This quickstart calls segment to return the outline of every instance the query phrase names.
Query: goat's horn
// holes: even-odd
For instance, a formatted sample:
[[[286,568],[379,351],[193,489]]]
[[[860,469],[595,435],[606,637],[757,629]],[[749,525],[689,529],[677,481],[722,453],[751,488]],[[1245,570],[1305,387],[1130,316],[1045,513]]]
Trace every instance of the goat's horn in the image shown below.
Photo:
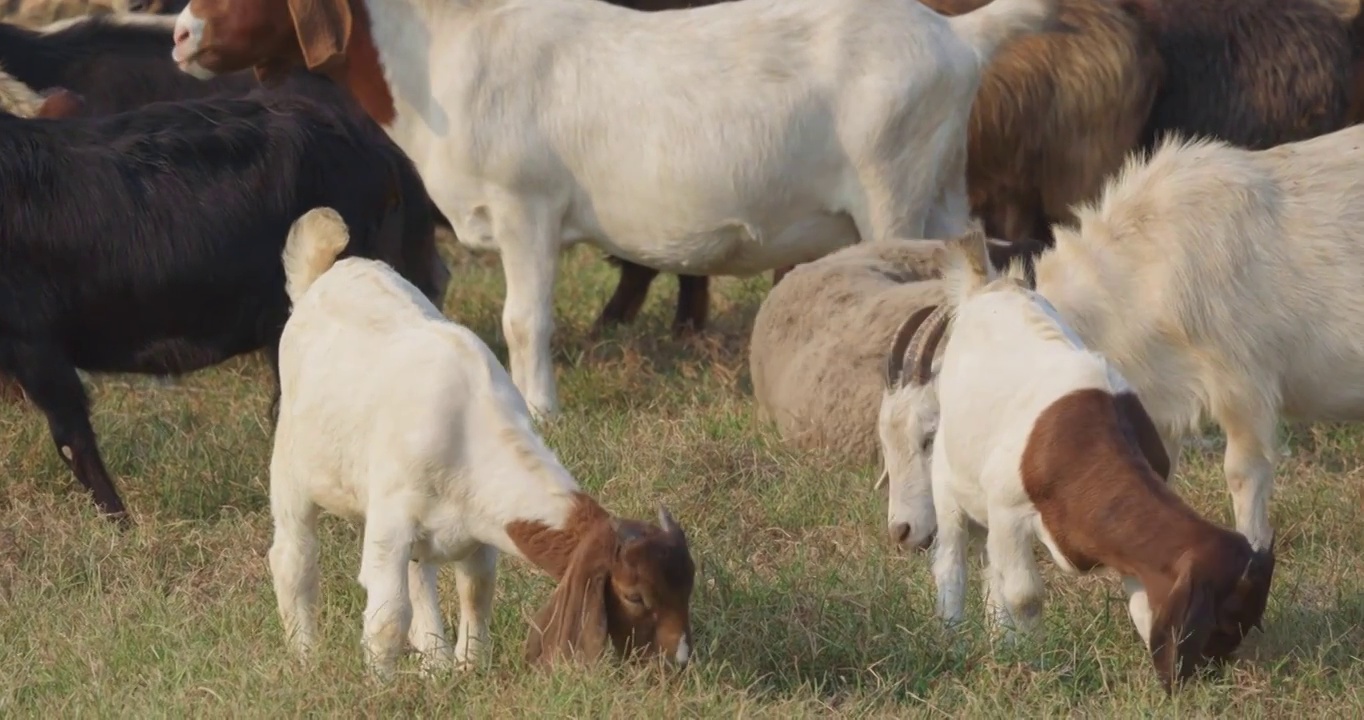
[[[889,473],[888,466],[884,466],[874,486],[874,490],[880,490],[888,481]]]
[[[658,513],[660,527],[667,533],[676,533],[679,529],[674,519],[664,505],[660,504]]]
[[[885,369],[885,381],[887,389],[894,389],[903,384],[903,372],[906,359],[906,350],[917,331],[927,317],[935,310],[936,306],[929,305],[916,311],[902,324],[895,337],[887,357]]]
[[[916,385],[925,385],[930,381],[932,374],[932,363],[939,344],[945,332],[950,316],[950,308],[946,305],[939,305],[916,334],[907,355],[913,359],[910,367],[909,380]]]

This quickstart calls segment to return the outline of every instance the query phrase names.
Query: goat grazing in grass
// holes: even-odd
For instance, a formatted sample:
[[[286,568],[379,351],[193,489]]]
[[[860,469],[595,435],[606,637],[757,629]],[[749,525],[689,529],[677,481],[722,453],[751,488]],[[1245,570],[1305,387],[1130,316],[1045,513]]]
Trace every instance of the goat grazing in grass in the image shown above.
[[[318,208],[300,217],[291,229],[283,257],[292,312],[280,340],[281,403],[271,465],[270,496],[275,532],[269,559],[282,621],[294,648],[305,656],[314,642],[318,573],[315,526],[320,510],[365,522],[360,581],[368,593],[363,636],[370,664],[381,676],[389,673],[406,637],[422,656],[426,669],[474,662],[488,642],[497,558],[502,551],[533,563],[560,582],[554,595],[535,618],[526,649],[531,660],[571,656],[593,659],[610,645],[623,655],[637,650],[686,664],[692,648],[689,614],[694,568],[683,529],[660,507],[660,527],[612,516],[585,493],[534,432],[527,405],[489,348],[469,330],[448,320],[416,288],[383,263],[356,258],[334,261],[348,242],[346,226],[331,208]],[[447,643],[436,593],[437,566],[454,561],[460,610],[458,638],[452,651]]]
[[[933,564],[940,616],[951,624],[963,619],[968,543],[972,528],[986,529],[988,617],[1007,632],[1033,629],[1040,619],[1044,589],[1033,555],[1033,539],[1040,540],[1062,571],[1081,574],[1106,565],[1122,575],[1133,621],[1167,690],[1208,662],[1232,654],[1251,627],[1259,627],[1273,576],[1274,550],[1255,551],[1244,536],[1204,519],[1166,486],[1170,464],[1156,428],[1122,375],[1102,356],[1089,350],[1042,296],[1024,286],[1021,264],[1007,277],[996,278],[987,261],[984,234],[974,231],[950,243],[944,274],[947,302],[909,317],[893,345],[879,430],[891,484],[890,533],[896,543],[925,546],[936,530]],[[948,322],[953,324],[936,373],[930,368]]]

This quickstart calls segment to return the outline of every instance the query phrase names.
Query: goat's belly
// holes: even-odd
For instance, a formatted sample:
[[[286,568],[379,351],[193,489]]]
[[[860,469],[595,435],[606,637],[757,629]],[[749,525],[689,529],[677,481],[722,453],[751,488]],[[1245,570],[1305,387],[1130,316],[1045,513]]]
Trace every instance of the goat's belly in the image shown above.
[[[707,230],[674,232],[663,235],[656,229],[623,228],[602,231],[605,239],[597,244],[609,253],[665,272],[686,274],[747,276],[776,268],[810,261],[857,242],[859,237],[851,218],[845,213],[820,212],[801,216],[787,222],[764,223],[735,218]]]

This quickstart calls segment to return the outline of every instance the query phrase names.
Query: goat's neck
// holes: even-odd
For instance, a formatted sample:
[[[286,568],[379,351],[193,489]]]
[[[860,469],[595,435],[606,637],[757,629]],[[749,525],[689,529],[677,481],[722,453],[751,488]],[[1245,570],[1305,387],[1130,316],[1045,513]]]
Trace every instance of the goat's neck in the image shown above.
[[[351,0],[356,16],[356,27],[350,50],[351,57],[340,81],[347,86],[366,112],[391,134],[395,133],[399,114],[418,116],[434,130],[444,126],[444,121],[433,121],[432,114],[440,114],[432,94],[433,71],[431,64],[441,42],[456,42],[453,38],[436,36],[451,31],[454,17],[469,12],[465,0]],[[403,146],[402,138],[394,138]]]
[[[521,556],[543,570],[557,581],[563,576],[575,551],[583,541],[602,531],[610,522],[610,515],[590,496],[579,491],[565,496],[556,496],[542,500],[549,505],[550,513],[538,512],[536,518],[520,518],[504,524],[505,532]],[[558,522],[547,522],[541,518],[548,514],[562,517]]]

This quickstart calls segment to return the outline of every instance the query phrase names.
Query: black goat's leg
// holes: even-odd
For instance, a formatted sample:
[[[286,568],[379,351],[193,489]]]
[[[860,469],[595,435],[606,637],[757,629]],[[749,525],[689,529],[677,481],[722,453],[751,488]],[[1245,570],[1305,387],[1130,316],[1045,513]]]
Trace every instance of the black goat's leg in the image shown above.
[[[708,318],[709,302],[709,277],[678,274],[679,288],[677,306],[673,326],[673,336],[680,337],[691,332],[699,332],[704,329]]]
[[[608,326],[632,322],[644,304],[651,284],[658,274],[657,270],[621,259],[617,259],[620,269],[620,275],[616,289],[595,323],[595,329],[600,330]]]
[[[77,478],[91,494],[98,509],[112,519],[128,524],[127,512],[101,459],[89,414],[89,400],[73,365],[65,354],[53,347],[0,341],[0,369],[12,375],[19,383],[31,401],[46,415],[52,439],[59,454]]]

